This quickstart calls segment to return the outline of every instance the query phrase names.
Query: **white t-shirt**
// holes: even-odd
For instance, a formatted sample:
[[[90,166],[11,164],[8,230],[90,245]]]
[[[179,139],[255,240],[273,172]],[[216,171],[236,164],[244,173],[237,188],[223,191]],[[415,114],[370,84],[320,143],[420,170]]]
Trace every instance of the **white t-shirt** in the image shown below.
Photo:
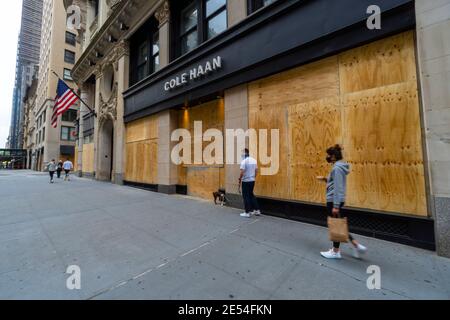
[[[240,169],[245,171],[244,172],[242,179],[243,182],[254,182],[256,177],[256,170],[258,169],[257,165],[257,161],[253,158],[252,157],[248,157],[241,162]]]
[[[68,160],[64,162],[63,167],[64,170],[72,170],[73,166],[72,162]]]

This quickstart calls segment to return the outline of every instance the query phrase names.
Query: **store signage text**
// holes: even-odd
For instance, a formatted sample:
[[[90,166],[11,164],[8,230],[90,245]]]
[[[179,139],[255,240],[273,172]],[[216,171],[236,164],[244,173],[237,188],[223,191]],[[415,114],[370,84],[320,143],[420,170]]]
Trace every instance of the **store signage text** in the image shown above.
[[[222,60],[221,56],[218,56],[203,64],[193,68],[188,71],[177,76],[168,81],[164,85],[164,89],[166,92],[188,84],[190,82],[201,78],[221,69],[222,67]]]

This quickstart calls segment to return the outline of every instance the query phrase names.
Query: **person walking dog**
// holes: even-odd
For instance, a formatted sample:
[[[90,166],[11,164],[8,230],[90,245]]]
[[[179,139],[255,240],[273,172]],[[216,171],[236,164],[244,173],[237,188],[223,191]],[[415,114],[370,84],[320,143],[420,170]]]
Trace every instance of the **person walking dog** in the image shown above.
[[[326,191],[327,207],[328,215],[334,217],[344,217],[342,210],[345,203],[346,194],[347,176],[350,172],[350,165],[343,160],[342,149],[340,145],[335,145],[335,146],[328,148],[326,152],[327,154],[326,161],[334,165],[328,178],[320,176],[316,178],[327,183]],[[340,242],[333,242],[333,248],[328,251],[321,252],[321,254],[324,258],[331,259],[341,259],[340,246]],[[368,249],[359,243],[350,234],[349,238],[353,246],[353,255],[355,258],[359,258],[361,253],[365,253]]]
[[[48,166],[48,170],[50,177],[50,183],[54,184],[54,174],[56,170],[56,166],[57,167],[54,159],[53,159],[48,163],[47,168]]]
[[[243,158],[240,167],[240,174],[239,183],[242,187],[242,192],[244,203],[245,208],[245,212],[239,215],[242,217],[249,218],[253,215],[260,216],[261,214],[257,200],[254,194],[254,190],[257,172],[258,168],[257,165],[257,161],[249,155],[249,150],[245,148],[242,158]]]

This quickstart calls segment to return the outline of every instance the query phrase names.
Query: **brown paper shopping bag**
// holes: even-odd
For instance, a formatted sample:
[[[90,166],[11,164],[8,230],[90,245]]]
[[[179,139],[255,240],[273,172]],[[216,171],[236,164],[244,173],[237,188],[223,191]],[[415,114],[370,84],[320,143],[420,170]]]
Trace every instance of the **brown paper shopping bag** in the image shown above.
[[[345,242],[345,243],[349,242],[349,236],[348,223],[347,218],[338,218],[328,217],[328,224],[330,240],[334,242]]]

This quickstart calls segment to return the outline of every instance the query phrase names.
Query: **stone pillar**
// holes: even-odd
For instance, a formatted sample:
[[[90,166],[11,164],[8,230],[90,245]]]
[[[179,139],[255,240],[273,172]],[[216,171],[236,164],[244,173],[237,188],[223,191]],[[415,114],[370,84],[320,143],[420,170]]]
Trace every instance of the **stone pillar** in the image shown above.
[[[77,166],[78,172],[78,176],[80,177],[82,176],[83,168],[83,162],[82,160],[83,156],[84,134],[84,121],[83,117],[89,112],[88,108],[83,104],[85,103],[80,102],[80,116],[79,120],[78,145]],[[83,101],[87,103],[89,103],[89,92],[87,91],[87,87],[82,86],[81,88],[81,92],[80,96]]]
[[[230,27],[238,23],[243,20],[247,17],[247,1],[243,0],[227,0],[228,25],[228,27]]]
[[[421,83],[423,115],[425,124],[425,131],[428,166],[433,216],[435,224],[437,251],[439,255],[450,257],[450,0],[433,1],[425,0],[416,0],[418,59]]]
[[[117,111],[117,118],[115,127],[114,150],[115,174],[114,183],[122,185],[124,180],[124,173],[125,167],[124,163],[126,155],[125,154],[125,146],[126,128],[123,120],[124,116],[124,99],[122,93],[129,87],[129,44],[123,40],[117,48],[118,66],[117,78],[118,88],[117,92],[118,96],[116,109]]]
[[[178,182],[178,167],[171,160],[171,153],[173,148],[176,144],[176,142],[171,142],[171,135],[174,130],[178,128],[178,121],[177,112],[174,110],[167,110],[160,113],[158,120],[159,125],[158,132],[158,192],[169,194],[173,194],[176,193],[176,186]]]
[[[169,64],[170,60],[170,49],[169,45],[170,41],[170,32],[169,23],[170,13],[170,9],[168,1],[165,1],[161,6],[155,13],[155,17],[159,22],[159,30],[160,52],[160,67],[162,68]]]
[[[245,131],[249,129],[248,110],[248,91],[247,86],[245,83],[244,85],[238,86],[225,91],[225,133],[227,129],[242,129]],[[243,206],[241,198],[238,191],[239,187],[238,181],[240,172],[240,164],[236,163],[237,164],[226,164],[225,185],[227,196],[233,206]],[[235,159],[241,155],[242,150],[237,150],[236,139],[234,143],[235,147]],[[231,142],[225,137],[226,145]]]
[[[101,70],[99,66],[94,73],[96,77],[95,88],[95,101],[94,99],[95,112],[97,115],[94,120],[94,142],[93,140],[94,146],[94,177],[97,178],[97,173],[99,169],[99,163],[98,155],[99,141],[100,137],[99,136],[100,132],[99,127],[99,119],[98,115],[100,115],[100,97],[102,77]]]

